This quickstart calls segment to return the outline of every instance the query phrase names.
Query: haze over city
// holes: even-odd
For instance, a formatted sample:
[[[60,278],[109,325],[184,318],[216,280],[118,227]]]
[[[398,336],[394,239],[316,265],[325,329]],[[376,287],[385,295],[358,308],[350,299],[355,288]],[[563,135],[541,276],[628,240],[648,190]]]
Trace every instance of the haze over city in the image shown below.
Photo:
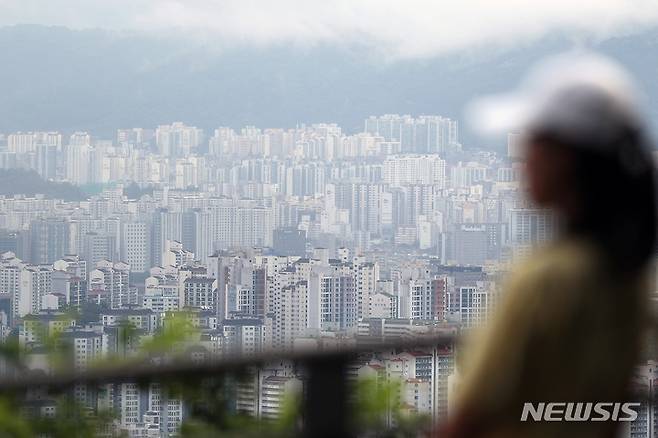
[[[16,418],[16,425],[0,425],[0,435],[173,437],[178,436],[259,436],[266,430],[274,436],[437,436],[443,425],[460,419],[464,350],[460,340],[489,327],[499,309],[516,310],[505,299],[511,293],[530,300],[539,293],[563,298],[545,301],[547,334],[578,300],[557,293],[580,287],[588,252],[539,252],[572,235],[569,222],[558,208],[561,192],[578,192],[575,182],[546,202],[532,190],[538,179],[527,178],[526,156],[534,166],[575,161],[582,150],[556,158],[538,148],[562,140],[558,152],[574,146],[548,130],[509,129],[487,137],[480,134],[465,110],[483,96],[516,89],[528,70],[542,59],[560,53],[583,57],[595,51],[635,76],[641,98],[637,105],[649,132],[658,127],[658,58],[658,3],[647,1],[458,2],[365,0],[314,1],[0,0],[0,367],[0,418]],[[626,387],[643,396],[626,421],[614,411],[620,437],[655,437],[657,407],[644,399],[655,396],[656,350],[647,340]],[[525,347],[540,312],[531,301],[518,326],[508,345]],[[610,182],[607,192],[612,212],[631,210]],[[534,281],[527,295],[519,285],[541,272],[552,281]],[[654,150],[638,152],[636,170],[655,157]],[[645,141],[640,123],[622,131]],[[492,382],[515,367],[491,367]],[[541,382],[568,382],[564,376],[540,376]],[[521,281],[507,282],[521,266]],[[619,309],[609,320],[626,322]],[[596,289],[608,286],[596,272]],[[652,308],[658,300],[654,286],[649,297]],[[544,413],[522,411],[541,422]],[[494,390],[475,399],[493,400]],[[635,301],[623,301],[630,315]],[[625,191],[631,201],[640,190]],[[562,261],[575,259],[577,270]]]

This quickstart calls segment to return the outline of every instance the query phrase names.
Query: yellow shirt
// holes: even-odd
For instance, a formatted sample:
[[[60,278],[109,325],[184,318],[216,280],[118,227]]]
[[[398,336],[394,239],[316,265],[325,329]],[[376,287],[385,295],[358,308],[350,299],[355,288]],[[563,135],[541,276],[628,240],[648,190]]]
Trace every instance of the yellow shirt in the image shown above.
[[[621,278],[607,269],[597,248],[584,240],[564,239],[541,249],[511,277],[499,308],[483,332],[475,336],[463,360],[464,378],[458,389],[458,412],[473,414],[473,421],[482,422],[483,436],[576,436],[580,437],[609,435],[615,426],[610,423],[520,422],[524,402],[624,402],[632,369],[638,357],[646,316],[648,283],[645,276]]]

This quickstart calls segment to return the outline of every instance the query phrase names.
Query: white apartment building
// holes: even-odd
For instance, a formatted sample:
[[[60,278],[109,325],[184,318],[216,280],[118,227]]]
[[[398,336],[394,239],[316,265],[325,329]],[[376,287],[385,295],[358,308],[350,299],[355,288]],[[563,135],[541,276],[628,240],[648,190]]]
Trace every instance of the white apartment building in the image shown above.
[[[260,394],[260,417],[272,420],[280,417],[284,403],[286,397],[300,396],[303,386],[302,381],[296,377],[286,376],[269,376],[262,379]]]
[[[275,285],[277,284],[270,281],[268,291],[268,305],[270,310],[275,316],[272,325],[272,347],[288,350],[292,349],[295,338],[301,337],[306,334],[308,327],[308,281],[299,281],[288,284]]]
[[[170,125],[161,125],[157,127],[155,135],[157,147],[160,154],[165,157],[184,157],[188,155],[202,143],[203,137],[203,131],[195,127],[185,125],[181,122],[175,122]]]
[[[383,178],[385,182],[393,186],[398,186],[420,184],[435,185],[441,188],[445,187],[446,177],[446,165],[445,160],[436,155],[417,155],[396,155],[390,156],[384,161],[383,170]]]
[[[136,272],[147,272],[150,267],[150,241],[149,228],[146,222],[139,221],[121,222],[121,247],[120,254],[121,260],[125,261],[131,267],[131,271]]]
[[[49,265],[27,265],[20,271],[20,284],[18,292],[18,298],[17,315],[21,317],[31,313],[37,313],[41,310],[42,298],[43,296],[51,293],[53,267]]]
[[[82,143],[80,144],[69,144],[64,147],[65,173],[66,180],[73,184],[78,185],[88,184],[90,175],[89,171],[90,167],[90,153],[91,149],[89,143]]]

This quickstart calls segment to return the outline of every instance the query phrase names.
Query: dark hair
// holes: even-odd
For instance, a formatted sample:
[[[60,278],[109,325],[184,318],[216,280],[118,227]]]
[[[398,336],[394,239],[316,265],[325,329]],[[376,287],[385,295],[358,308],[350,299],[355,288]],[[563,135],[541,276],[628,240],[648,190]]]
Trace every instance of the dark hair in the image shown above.
[[[632,273],[645,267],[654,253],[656,240],[656,201],[654,167],[643,129],[625,127],[607,144],[574,144],[547,132],[536,132],[531,136],[536,140],[549,141],[559,147],[567,148],[575,161],[573,179],[574,189],[581,207],[576,218],[565,218],[566,233],[589,237],[602,248],[613,270]]]

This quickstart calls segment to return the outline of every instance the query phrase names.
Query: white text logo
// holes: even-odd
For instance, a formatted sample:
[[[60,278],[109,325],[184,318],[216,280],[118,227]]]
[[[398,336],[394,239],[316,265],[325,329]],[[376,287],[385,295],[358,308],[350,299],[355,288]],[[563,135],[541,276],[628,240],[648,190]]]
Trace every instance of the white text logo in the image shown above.
[[[528,421],[529,417],[532,421],[571,421],[575,422],[592,421],[634,421],[638,415],[636,409],[640,407],[640,403],[585,402],[567,402],[533,403],[525,402],[523,408],[521,415],[521,421]]]

